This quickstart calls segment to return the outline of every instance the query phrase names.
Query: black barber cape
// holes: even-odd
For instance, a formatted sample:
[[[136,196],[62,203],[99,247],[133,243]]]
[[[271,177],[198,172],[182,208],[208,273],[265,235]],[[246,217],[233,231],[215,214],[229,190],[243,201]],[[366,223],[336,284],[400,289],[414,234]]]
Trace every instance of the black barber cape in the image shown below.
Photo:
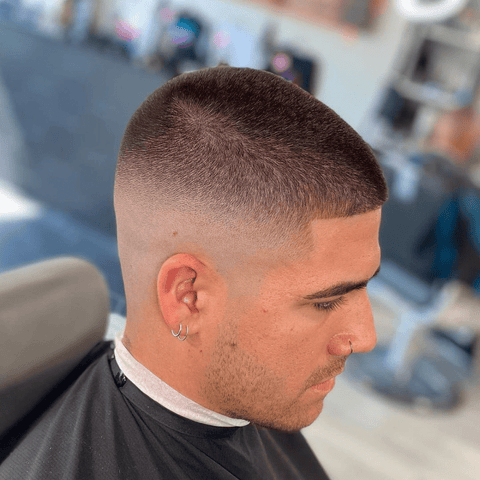
[[[296,479],[323,480],[328,478],[301,433],[283,433],[257,427],[252,424],[241,427],[218,427],[202,424],[180,416],[165,408],[146,395],[122,375],[113,355],[113,349],[109,348],[96,358],[30,428],[6,459],[0,465],[0,480],[7,480],[221,480],[240,479],[245,480]]]

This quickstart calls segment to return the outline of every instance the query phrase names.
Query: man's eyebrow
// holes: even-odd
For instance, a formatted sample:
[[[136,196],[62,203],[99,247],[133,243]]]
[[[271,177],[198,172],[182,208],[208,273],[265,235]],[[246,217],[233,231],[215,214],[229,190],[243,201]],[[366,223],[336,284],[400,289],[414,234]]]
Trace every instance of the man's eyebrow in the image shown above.
[[[340,283],[327,288],[323,290],[317,292],[313,294],[302,297],[305,300],[310,300],[327,298],[344,295],[352,291],[361,289],[365,288],[370,280],[376,276],[377,276],[380,271],[380,265],[377,270],[373,276],[369,279],[361,282],[350,282]]]

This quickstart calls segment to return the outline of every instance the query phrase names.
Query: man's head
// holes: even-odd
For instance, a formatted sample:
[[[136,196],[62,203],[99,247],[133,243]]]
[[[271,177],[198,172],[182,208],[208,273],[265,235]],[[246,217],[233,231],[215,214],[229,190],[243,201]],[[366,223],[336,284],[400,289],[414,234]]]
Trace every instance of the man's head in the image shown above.
[[[378,241],[381,207],[387,198],[387,186],[373,153],[356,132],[329,108],[299,88],[271,73],[245,68],[220,67],[180,75],[152,93],[132,116],[124,134],[117,166],[114,197],[119,252],[127,302],[127,324],[123,342],[140,362],[185,396],[217,412],[281,430],[296,430],[313,422],[320,412],[325,392],[310,388],[341,372],[352,341],[355,352],[368,351],[375,345],[375,331],[365,289],[356,289],[344,295],[344,303],[333,311],[320,310],[313,304],[339,299],[339,293],[315,300],[304,298],[337,283],[368,281],[381,263]],[[181,342],[170,333],[180,330],[182,339],[188,326],[187,341]]]

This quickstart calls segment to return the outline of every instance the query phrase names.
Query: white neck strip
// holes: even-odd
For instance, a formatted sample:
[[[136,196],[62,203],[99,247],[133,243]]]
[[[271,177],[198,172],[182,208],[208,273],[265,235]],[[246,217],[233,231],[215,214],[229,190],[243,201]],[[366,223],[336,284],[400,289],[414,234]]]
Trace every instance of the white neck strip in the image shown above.
[[[171,387],[154,374],[134,358],[122,342],[123,332],[119,332],[115,338],[115,358],[120,368],[126,377],[140,390],[145,394],[161,405],[179,415],[194,421],[208,425],[223,427],[236,427],[248,425],[248,421],[241,419],[234,419],[212,411],[200,405],[188,398],[184,396]]]

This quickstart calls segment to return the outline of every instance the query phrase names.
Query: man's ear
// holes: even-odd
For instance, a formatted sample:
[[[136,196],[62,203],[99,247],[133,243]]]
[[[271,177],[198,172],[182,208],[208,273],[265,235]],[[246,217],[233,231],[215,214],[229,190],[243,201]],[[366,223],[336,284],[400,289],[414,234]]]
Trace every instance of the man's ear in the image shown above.
[[[164,321],[168,328],[177,331],[181,323],[184,327],[188,325],[190,334],[196,333],[198,326],[194,320],[198,317],[199,310],[197,308],[198,293],[195,284],[198,275],[203,273],[205,265],[192,255],[188,254],[177,254],[167,259],[162,265],[157,280],[157,292],[160,310]]]

